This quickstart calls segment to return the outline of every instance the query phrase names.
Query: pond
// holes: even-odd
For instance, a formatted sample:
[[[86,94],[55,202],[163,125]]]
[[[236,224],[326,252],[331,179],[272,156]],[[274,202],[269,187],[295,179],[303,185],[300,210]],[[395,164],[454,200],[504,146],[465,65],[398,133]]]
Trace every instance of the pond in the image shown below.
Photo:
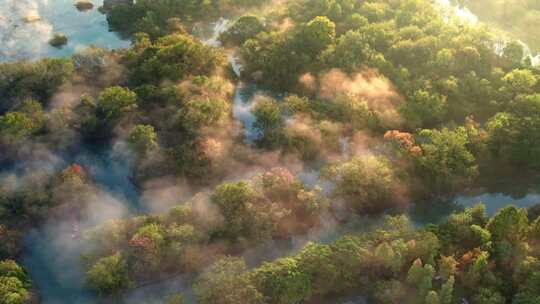
[[[103,4],[103,0],[92,0],[94,8],[84,11],[79,11],[75,6],[75,1],[71,0],[0,0],[0,61],[11,61],[23,59],[34,59],[52,56],[57,57],[69,56],[78,50],[85,48],[90,45],[109,49],[129,47],[130,40],[121,39],[116,33],[109,31],[106,16],[98,11],[98,7]],[[68,39],[68,44],[60,48],[49,46],[49,41],[55,33],[64,33]]]

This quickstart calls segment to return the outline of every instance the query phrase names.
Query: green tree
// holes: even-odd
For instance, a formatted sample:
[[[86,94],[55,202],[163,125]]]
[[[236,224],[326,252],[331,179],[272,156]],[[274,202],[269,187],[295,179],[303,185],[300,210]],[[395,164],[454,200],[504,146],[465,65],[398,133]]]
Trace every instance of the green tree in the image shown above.
[[[351,208],[359,212],[378,212],[392,207],[395,202],[393,200],[396,188],[399,182],[393,171],[389,162],[386,158],[373,156],[358,156],[348,161],[331,165],[323,169],[322,176],[336,183],[333,194],[346,200]]]
[[[504,46],[503,53],[503,57],[510,65],[511,66],[520,66],[525,56],[525,52],[522,44],[518,41],[510,41]]]
[[[332,249],[327,245],[308,243],[299,254],[298,259],[298,267],[311,277],[311,283],[313,290],[313,294],[320,295],[324,295],[334,290],[339,289],[340,282],[339,277],[339,270],[333,262],[333,258]]]
[[[498,242],[505,241],[511,244],[516,244],[526,239],[529,231],[529,224],[526,210],[517,208],[513,206],[508,206],[498,211],[496,215],[489,221],[486,227],[493,237],[494,241]]]
[[[4,276],[0,276],[0,299],[1,303],[6,304],[23,304],[27,303],[30,299],[30,295],[28,291],[25,287],[23,283],[16,277]]]
[[[474,295],[473,299],[473,303],[484,304],[502,304],[507,303],[507,302],[504,296],[499,292],[493,289],[489,288],[480,288],[478,292]]]
[[[439,296],[436,291],[430,290],[432,291],[429,291],[425,298],[425,303],[428,304],[440,304]]]
[[[329,106],[327,115],[338,121],[349,124],[355,129],[358,130],[368,129],[375,130],[379,128],[379,121],[376,113],[369,108],[367,100],[358,96],[341,94],[328,101]]]
[[[430,264],[423,265],[421,259],[416,259],[408,271],[406,281],[417,289],[419,298],[425,298],[432,286],[432,282],[435,272],[434,268]]]
[[[0,277],[13,277],[18,279],[25,287],[29,287],[30,285],[30,281],[26,272],[26,271],[13,260],[4,260],[0,262]]]
[[[402,114],[410,127],[416,128],[421,127],[434,125],[442,121],[447,112],[447,104],[446,97],[436,92],[425,90],[417,90],[409,94],[406,102],[401,109]]]
[[[536,168],[540,166],[540,151],[539,147],[540,139],[537,130],[540,130],[540,119],[538,118],[540,113],[540,94],[519,97],[510,107],[508,111],[498,113],[488,121],[486,128],[488,135],[488,146],[494,155],[500,159],[522,166],[527,166]]]
[[[97,291],[102,294],[107,294],[120,292],[122,290],[131,287],[133,284],[129,276],[129,272],[128,267],[121,253],[118,252],[110,256],[99,259],[87,272],[87,282],[89,287]]]
[[[336,27],[334,23],[326,17],[322,16],[318,16],[308,22],[303,32],[301,37],[302,41],[302,48],[307,51],[307,53],[313,56],[321,52],[334,42],[336,34]]]
[[[535,239],[540,240],[540,216],[539,216],[531,223],[530,232],[530,237],[534,238]]]
[[[239,18],[220,36],[220,40],[226,43],[231,43],[235,45],[241,45],[247,40],[255,37],[258,33],[262,32],[265,28],[263,21],[259,17],[252,15],[244,15]]]
[[[57,90],[74,72],[74,66],[70,59],[49,58],[36,61],[22,61],[11,63],[4,63],[0,64],[0,98],[2,101],[0,104],[0,112],[9,110],[19,101],[28,98],[35,99],[44,102],[48,101],[49,99]]]
[[[371,50],[369,43],[363,33],[359,31],[349,31],[338,38],[335,47],[327,50],[323,55],[323,59],[328,66],[340,68],[348,72],[352,72],[357,70],[364,66],[373,54],[373,50]]]
[[[374,296],[378,303],[400,303],[403,299],[407,297],[408,293],[410,292],[405,284],[398,280],[391,280],[389,281],[380,281],[376,282],[374,292]]]
[[[283,135],[284,119],[283,119],[280,105],[274,100],[270,98],[265,98],[263,97],[257,101],[253,111],[256,120],[252,126],[259,131],[260,135],[259,141],[263,145],[271,147],[278,145],[281,140]]]
[[[132,151],[133,151],[137,154],[139,158],[143,158],[151,152],[158,148],[157,135],[153,126],[149,125],[137,125],[132,129],[128,138],[128,143]]]
[[[239,182],[237,183],[228,183],[218,186],[212,196],[212,202],[218,205],[225,220],[224,224],[222,225],[223,233],[227,236],[233,239],[248,234],[250,227],[249,223],[252,219],[251,214],[252,216],[251,206],[255,199],[255,193],[251,185],[245,182]]]
[[[419,140],[422,153],[416,158],[418,173],[430,188],[430,190],[440,193],[447,193],[452,191],[462,184],[469,181],[477,175],[477,167],[475,158],[468,148],[469,144],[469,140],[466,131],[462,126],[452,131],[445,128],[441,130],[422,130],[419,135]]]
[[[441,256],[438,265],[439,272],[438,272],[440,276],[444,279],[450,280],[450,278],[454,276],[454,275],[457,271],[457,261],[451,256]]]
[[[537,77],[528,69],[515,69],[505,75],[502,79],[504,85],[500,88],[500,92],[503,94],[503,98],[507,101],[510,101],[520,95],[526,95],[535,93],[535,87],[538,81]]]
[[[300,268],[297,260],[293,258],[283,258],[270,263],[265,263],[252,272],[250,275],[257,289],[262,293],[269,304],[283,304],[294,303],[309,298],[313,292],[310,277]]]
[[[4,304],[22,304],[27,303],[30,299],[30,294],[29,290],[31,287],[31,283],[24,269],[12,260],[4,260],[0,262],[0,302]]]
[[[186,102],[181,111],[181,123],[185,130],[191,133],[196,134],[201,128],[208,127],[217,126],[225,121],[229,116],[230,110],[230,106],[226,100],[220,99],[197,98]]]
[[[190,36],[182,34],[173,34],[159,38],[154,44],[147,42],[141,41],[140,47],[131,50],[126,56],[128,63],[130,79],[134,84],[159,84],[162,80],[178,81],[190,75],[203,75],[208,74],[216,68],[224,63],[224,55],[218,50],[209,46],[203,45],[201,42]]]
[[[524,280],[519,282],[520,286],[520,289],[513,299],[512,304],[535,304],[540,303],[540,272],[536,270],[530,273]]]
[[[451,214],[444,222],[439,225],[437,234],[443,245],[444,251],[451,253],[462,250],[465,251],[480,247],[484,244],[482,238],[479,238],[478,231],[483,235],[489,234],[489,232],[482,228],[487,221],[485,213],[485,206],[482,204],[478,204],[473,207],[469,208],[462,212]],[[455,269],[453,258],[442,257],[440,267],[441,275],[450,275],[454,273]],[[473,228],[475,226],[482,229]],[[446,266],[442,266],[445,264],[449,264]]]
[[[132,111],[136,108],[137,96],[135,93],[126,88],[115,86],[106,89],[100,94],[97,105],[97,116],[104,121],[113,121],[119,118],[124,114]]]
[[[391,245],[386,242],[383,242],[376,247],[374,252],[374,256],[381,264],[384,268],[394,272],[398,272],[402,262],[400,254],[393,249]]]
[[[136,249],[137,261],[134,266],[136,268],[136,272],[142,272],[142,271],[154,273],[160,270],[163,255],[166,244],[165,236],[165,232],[162,226],[156,223],[150,223],[140,227],[132,237],[130,241],[130,246]],[[172,241],[172,237],[171,239],[168,241]]]
[[[17,106],[16,110],[25,114],[31,119],[34,125],[34,130],[41,130],[45,124],[47,118],[45,113],[43,109],[43,105],[37,101],[32,99],[27,99]]]
[[[453,303],[454,284],[455,282],[454,276],[450,276],[445,283],[441,286],[440,295],[440,303],[443,304],[449,304]]]
[[[20,112],[9,112],[4,115],[0,116],[0,135],[6,139],[12,141],[16,141],[24,138],[30,135],[36,131],[36,125],[28,115],[24,113]]]
[[[198,303],[205,304],[235,304],[239,303],[254,304],[264,303],[262,294],[257,290],[247,275],[245,262],[241,259],[229,257],[218,261],[201,274],[197,280],[194,286],[195,293],[197,297]]]
[[[486,251],[479,251],[476,255],[466,271],[464,273],[462,285],[471,290],[476,290],[480,286],[489,286],[490,283],[493,283],[493,275],[490,271],[488,267],[490,254]]]

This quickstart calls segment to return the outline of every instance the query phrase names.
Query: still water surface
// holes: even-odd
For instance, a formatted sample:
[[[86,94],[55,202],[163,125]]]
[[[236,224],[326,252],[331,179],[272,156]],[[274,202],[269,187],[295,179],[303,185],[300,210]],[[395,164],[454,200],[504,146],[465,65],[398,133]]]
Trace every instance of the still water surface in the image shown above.
[[[97,8],[102,5],[103,0],[91,0],[95,8],[85,11],[80,11],[76,9],[74,0],[0,0],[0,61],[10,61],[24,59],[34,59],[51,56],[56,57],[68,56],[79,50],[91,45],[108,49],[129,47],[130,42],[121,38],[115,33],[109,31],[106,16],[98,12]],[[63,32],[68,38],[68,44],[61,48],[52,47],[47,43],[53,34]]]

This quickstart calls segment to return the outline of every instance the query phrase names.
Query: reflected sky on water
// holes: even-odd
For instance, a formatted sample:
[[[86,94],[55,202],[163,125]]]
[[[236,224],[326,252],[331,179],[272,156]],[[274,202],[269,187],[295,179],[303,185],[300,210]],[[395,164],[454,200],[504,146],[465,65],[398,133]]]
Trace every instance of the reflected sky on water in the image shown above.
[[[130,41],[121,39],[116,33],[109,31],[106,16],[98,12],[98,7],[102,5],[103,0],[91,0],[95,7],[86,11],[78,11],[73,0],[0,0],[0,61],[11,61],[23,59],[34,59],[46,57],[57,57],[68,56],[79,50],[91,45],[109,49],[118,48],[124,48],[130,46]],[[48,42],[54,33],[64,33],[68,38],[68,44],[60,48],[51,47]]]

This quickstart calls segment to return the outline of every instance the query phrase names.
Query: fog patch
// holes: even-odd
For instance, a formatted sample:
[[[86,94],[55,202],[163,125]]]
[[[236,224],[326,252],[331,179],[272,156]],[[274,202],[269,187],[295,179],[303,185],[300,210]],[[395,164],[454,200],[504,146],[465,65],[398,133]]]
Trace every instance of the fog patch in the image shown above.
[[[79,237],[79,231],[93,227],[110,219],[124,217],[131,214],[123,201],[97,187],[92,187],[83,193],[62,193],[62,197],[70,197],[71,199],[53,210],[47,221],[39,230],[35,229],[30,232],[24,240],[24,253],[21,260],[31,275],[35,286],[39,289],[42,302],[54,304],[59,303],[92,303],[93,296],[85,287],[85,277],[81,263],[80,256],[88,244],[83,243]]]
[[[332,100],[342,95],[351,96],[365,100],[369,108],[377,113],[384,126],[392,127],[396,127],[402,124],[402,120],[399,114],[398,109],[403,100],[391,82],[387,78],[372,70],[368,70],[363,72],[352,75],[347,74],[338,69],[333,69],[322,75],[319,80],[320,84],[318,96],[325,99]],[[303,76],[303,82],[309,84],[310,78],[304,79],[308,76]]]
[[[150,180],[145,182],[142,187],[141,202],[145,209],[152,213],[163,213],[175,206],[184,203],[191,195],[191,191],[187,184],[180,181],[176,178],[172,176],[167,177],[162,177]]]

